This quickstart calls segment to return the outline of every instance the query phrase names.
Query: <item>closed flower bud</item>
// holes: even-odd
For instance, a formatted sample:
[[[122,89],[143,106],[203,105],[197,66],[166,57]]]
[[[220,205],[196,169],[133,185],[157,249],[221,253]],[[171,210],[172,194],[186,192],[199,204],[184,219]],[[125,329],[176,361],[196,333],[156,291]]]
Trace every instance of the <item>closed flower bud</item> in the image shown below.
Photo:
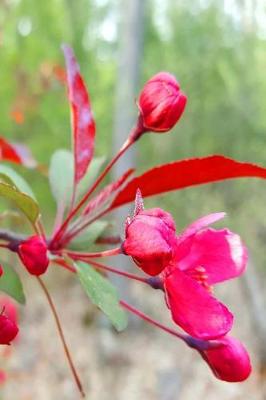
[[[46,272],[49,262],[47,251],[47,246],[44,240],[40,237],[36,235],[29,238],[21,242],[18,248],[18,254],[22,262],[30,274],[35,275],[40,275]]]
[[[126,225],[125,238],[122,246],[124,254],[131,256],[135,262],[143,271],[152,276],[154,276],[158,274],[165,268],[172,256],[172,247],[175,242],[175,224],[170,214],[158,208],[152,208],[154,209],[143,210],[134,216]]]
[[[146,131],[161,132],[166,132],[173,128],[180,118],[184,110],[187,100],[186,95],[181,91],[178,83],[174,76],[166,72],[160,72],[150,79],[144,86],[139,98],[138,105],[140,113],[138,123],[141,128],[142,126],[142,134]]]
[[[0,316],[0,344],[4,345],[8,345],[14,339],[18,333],[19,330],[17,326],[14,321],[13,321],[6,316],[2,314]]]
[[[246,380],[250,374],[252,369],[251,367],[249,355],[247,351],[241,342],[235,338],[231,337],[225,337],[218,342],[221,342],[221,346],[216,347],[205,350],[200,352],[203,358],[208,364],[212,370],[214,374],[218,379],[229,382],[240,382]]]

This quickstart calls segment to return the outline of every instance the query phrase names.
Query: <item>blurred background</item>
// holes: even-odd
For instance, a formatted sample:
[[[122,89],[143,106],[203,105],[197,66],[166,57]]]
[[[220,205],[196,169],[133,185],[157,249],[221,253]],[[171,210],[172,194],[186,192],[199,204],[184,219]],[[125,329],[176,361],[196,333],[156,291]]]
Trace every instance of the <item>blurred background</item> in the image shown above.
[[[161,70],[169,71],[177,77],[188,99],[186,112],[174,130],[166,135],[144,135],[134,150],[126,156],[113,172],[115,177],[128,165],[136,165],[138,174],[153,166],[178,159],[218,153],[241,160],[266,165],[266,5],[265,0],[194,0],[186,2],[179,0],[48,0],[40,2],[33,0],[0,0],[0,135],[9,140],[27,144],[40,164],[48,165],[52,153],[59,148],[70,148],[71,142],[69,110],[64,83],[64,63],[60,45],[65,42],[73,46],[89,90],[97,126],[96,155],[110,157],[127,136],[137,114],[135,99],[146,80]],[[123,334],[116,334],[90,303],[75,280],[65,272],[50,270],[46,280],[59,310],[68,340],[90,400],[188,400],[201,399],[254,400],[266,398],[266,325],[265,308],[266,256],[265,252],[266,232],[265,209],[266,188],[264,182],[254,179],[242,179],[188,189],[145,200],[146,207],[159,206],[173,213],[179,231],[198,216],[217,211],[226,211],[228,215],[224,224],[234,231],[239,232],[249,248],[250,261],[247,274],[236,282],[229,282],[218,288],[217,293],[235,313],[234,334],[245,342],[251,354],[254,372],[246,383],[230,384],[216,380],[199,356],[174,339],[134,319]],[[70,376],[48,307],[35,281],[20,270],[27,296],[27,306],[21,308],[21,334],[9,360],[0,359],[1,367],[5,367],[9,376],[7,383],[0,389],[3,400],[46,400],[79,398]],[[164,322],[171,324],[161,295],[139,285],[115,280],[120,291],[145,311]],[[55,212],[55,207],[46,178],[35,171],[17,167],[18,171],[32,184],[49,229]],[[114,226],[118,232],[123,218],[131,210],[130,205],[113,217],[118,221]]]

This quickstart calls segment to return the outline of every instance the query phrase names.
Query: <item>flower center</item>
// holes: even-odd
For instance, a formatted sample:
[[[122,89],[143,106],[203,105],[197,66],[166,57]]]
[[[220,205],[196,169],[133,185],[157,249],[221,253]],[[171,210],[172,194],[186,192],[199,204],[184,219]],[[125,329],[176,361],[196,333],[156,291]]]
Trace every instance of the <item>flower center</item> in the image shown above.
[[[206,269],[202,266],[198,266],[188,271],[189,275],[204,287],[208,292],[213,293],[213,288],[212,286],[208,284],[208,276],[206,272]]]

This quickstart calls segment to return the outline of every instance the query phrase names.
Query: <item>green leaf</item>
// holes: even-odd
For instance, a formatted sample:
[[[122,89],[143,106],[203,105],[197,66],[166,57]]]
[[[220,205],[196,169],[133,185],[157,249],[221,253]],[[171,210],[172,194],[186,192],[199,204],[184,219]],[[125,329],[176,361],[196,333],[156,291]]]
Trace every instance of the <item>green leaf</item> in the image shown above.
[[[21,192],[15,187],[5,183],[0,183],[0,195],[8,200],[9,200],[13,201],[16,205],[25,215],[30,221],[34,223],[38,219],[39,215],[39,209],[38,205],[31,197],[26,194]]]
[[[26,300],[21,281],[18,275],[15,271],[14,269],[9,266],[5,265],[6,266],[2,266],[4,272],[0,279],[0,291],[2,291],[9,295],[13,298],[18,302],[22,304],[25,304]]]
[[[73,189],[74,173],[73,156],[71,152],[67,150],[61,149],[55,152],[52,156],[50,164],[49,173],[49,180],[52,193],[57,203],[57,205],[62,204],[66,205],[70,203],[71,198]]]
[[[12,186],[16,186],[18,190],[22,192],[27,194],[35,200],[35,196],[32,190],[27,182],[15,171],[11,168],[7,166],[3,165],[0,165],[0,177],[4,179],[6,182]]]
[[[126,328],[127,324],[127,315],[121,307],[119,301],[118,294],[115,287],[105,278],[101,275],[94,269],[88,265],[84,263],[75,264],[79,278],[84,289],[86,293],[93,303],[99,307],[105,314],[110,320],[114,326],[119,332]]]
[[[106,221],[101,221],[99,220],[88,226],[86,230],[84,231],[74,239],[71,243],[71,247],[79,249],[86,247],[94,243],[107,227],[109,223]]]
[[[88,170],[86,174],[83,178],[81,182],[79,184],[78,191],[78,195],[81,195],[85,193],[92,184],[98,175],[101,168],[106,159],[105,157],[95,157],[91,162]]]

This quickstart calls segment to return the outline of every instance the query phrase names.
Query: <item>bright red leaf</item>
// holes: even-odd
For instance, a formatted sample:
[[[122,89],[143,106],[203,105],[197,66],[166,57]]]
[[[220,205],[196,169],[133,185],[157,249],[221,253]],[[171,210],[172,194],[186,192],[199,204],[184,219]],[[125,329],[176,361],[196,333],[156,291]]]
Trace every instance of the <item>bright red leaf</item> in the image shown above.
[[[36,166],[37,164],[28,148],[24,145],[11,143],[2,137],[0,137],[0,161],[7,161],[23,165],[27,167],[32,168]]]
[[[111,204],[110,209],[112,209],[127,203],[133,201],[135,197],[137,189],[140,189],[143,197],[151,196],[157,194],[180,189],[192,186],[214,182],[228,179],[246,177],[252,177],[266,179],[266,168],[258,166],[254,164],[241,162],[219,155],[214,155],[209,157],[189,159],[178,161],[156,167],[133,179],[121,190]]]
[[[85,174],[93,156],[94,149],[95,125],[91,109],[89,95],[82,77],[80,73],[80,69],[75,57],[73,50],[64,44],[63,49],[65,58],[67,74],[68,95],[71,107],[73,139],[75,168],[75,185],[82,179]]]

